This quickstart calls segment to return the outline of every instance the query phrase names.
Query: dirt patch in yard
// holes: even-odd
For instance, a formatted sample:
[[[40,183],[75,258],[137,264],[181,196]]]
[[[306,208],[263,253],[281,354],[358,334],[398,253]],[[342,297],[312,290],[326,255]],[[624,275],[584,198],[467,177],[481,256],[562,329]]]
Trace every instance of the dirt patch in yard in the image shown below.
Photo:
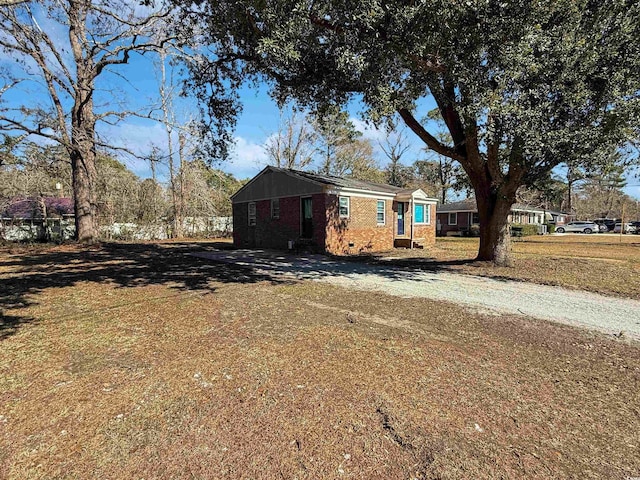
[[[628,344],[583,331],[519,317],[474,315],[449,303],[407,299],[307,282],[285,283],[228,265],[205,265],[198,259],[183,256],[184,246],[122,245],[84,249],[68,248],[0,255],[2,317],[19,319],[0,340],[0,476],[6,478],[432,478],[621,478],[640,475],[640,351],[637,344]]]

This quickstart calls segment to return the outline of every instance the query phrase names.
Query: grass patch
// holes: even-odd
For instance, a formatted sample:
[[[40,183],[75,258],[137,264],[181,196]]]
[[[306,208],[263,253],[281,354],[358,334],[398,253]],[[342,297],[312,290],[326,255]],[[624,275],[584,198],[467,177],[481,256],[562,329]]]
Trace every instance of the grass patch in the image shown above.
[[[400,249],[374,256],[400,264],[421,265],[427,268],[445,269],[461,273],[555,285],[610,295],[640,299],[640,236],[634,235],[619,236],[611,234],[597,235],[533,236],[512,240],[513,267],[496,267],[485,262],[474,262],[478,247],[478,238],[438,238],[435,246],[421,250],[406,250]]]
[[[73,247],[6,253],[0,257],[2,315],[20,320],[3,331],[0,352],[0,476],[7,478],[453,478],[622,478],[640,473],[640,351],[637,345],[614,341],[598,334],[520,317],[478,315],[446,303],[354,291],[316,283],[284,283],[227,265],[211,264],[182,254],[208,245],[173,244],[169,245],[108,245],[87,251]]]

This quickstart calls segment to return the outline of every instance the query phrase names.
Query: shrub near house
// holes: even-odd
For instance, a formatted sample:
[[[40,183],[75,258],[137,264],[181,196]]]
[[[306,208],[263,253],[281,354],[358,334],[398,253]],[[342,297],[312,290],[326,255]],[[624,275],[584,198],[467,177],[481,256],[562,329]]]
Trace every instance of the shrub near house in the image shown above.
[[[393,186],[272,167],[267,167],[232,196],[234,245],[238,247],[287,249],[292,242],[310,246],[315,250],[339,255],[386,251],[398,246],[412,247],[433,244],[435,240],[435,199],[428,197],[421,189],[403,189]]]

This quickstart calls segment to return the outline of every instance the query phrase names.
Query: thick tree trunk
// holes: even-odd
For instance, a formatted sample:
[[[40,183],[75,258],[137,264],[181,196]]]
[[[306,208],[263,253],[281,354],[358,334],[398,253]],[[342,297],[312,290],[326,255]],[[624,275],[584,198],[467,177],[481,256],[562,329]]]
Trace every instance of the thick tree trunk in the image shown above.
[[[478,209],[480,224],[480,241],[478,254],[476,259],[482,261],[491,261],[498,266],[511,266],[511,249],[510,234],[508,220],[508,216],[515,199],[496,195],[492,195],[480,196],[476,191],[476,198]]]
[[[98,235],[96,220],[96,200],[95,196],[96,164],[95,152],[92,141],[85,139],[81,141],[74,141],[75,148],[70,153],[71,163],[74,198],[75,216],[76,238],[79,242],[90,243],[97,241]]]
[[[90,74],[78,68],[78,83],[74,105],[72,109],[71,122],[72,127],[70,156],[71,162],[75,212],[76,240],[83,243],[93,243],[98,240],[97,215],[97,205],[95,188],[97,176],[95,141],[95,126],[96,122],[93,107],[92,95],[94,89]]]
[[[87,9],[90,2],[69,2],[68,18],[69,22],[69,38],[76,69],[76,82],[74,86],[74,104],[71,111],[71,126],[70,145],[67,146],[70,156],[72,171],[72,181],[74,197],[76,236],[76,240],[85,243],[92,243],[98,240],[98,234],[96,214],[97,210],[95,187],[97,177],[96,160],[95,130],[96,120],[93,107],[93,93],[95,89],[94,81],[99,72],[95,67],[92,56],[87,53],[89,46],[86,30]]]
[[[493,262],[497,266],[511,266],[510,237],[508,217],[516,197],[516,191],[522,183],[524,172],[520,138],[515,138],[511,144],[507,158],[509,169],[505,172],[500,156],[500,145],[496,142],[486,144],[486,154],[480,152],[480,141],[476,121],[472,118],[465,118],[467,125],[463,125],[461,118],[447,99],[456,97],[453,85],[445,85],[445,91],[436,83],[431,89],[443,96],[434,95],[442,116],[446,123],[454,143],[455,147],[449,147],[441,143],[424,129],[415,119],[408,110],[403,109],[399,110],[400,115],[408,126],[434,151],[459,162],[469,177],[475,193],[480,224],[480,241],[477,260]]]

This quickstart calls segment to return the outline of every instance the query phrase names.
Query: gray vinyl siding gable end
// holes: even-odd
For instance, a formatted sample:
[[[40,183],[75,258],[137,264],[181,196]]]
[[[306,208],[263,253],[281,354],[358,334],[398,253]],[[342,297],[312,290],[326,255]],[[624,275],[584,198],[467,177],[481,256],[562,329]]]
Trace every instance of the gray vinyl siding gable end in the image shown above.
[[[232,200],[234,204],[260,200],[286,197],[310,195],[323,192],[325,186],[278,171],[266,170],[242,189],[234,196]]]

